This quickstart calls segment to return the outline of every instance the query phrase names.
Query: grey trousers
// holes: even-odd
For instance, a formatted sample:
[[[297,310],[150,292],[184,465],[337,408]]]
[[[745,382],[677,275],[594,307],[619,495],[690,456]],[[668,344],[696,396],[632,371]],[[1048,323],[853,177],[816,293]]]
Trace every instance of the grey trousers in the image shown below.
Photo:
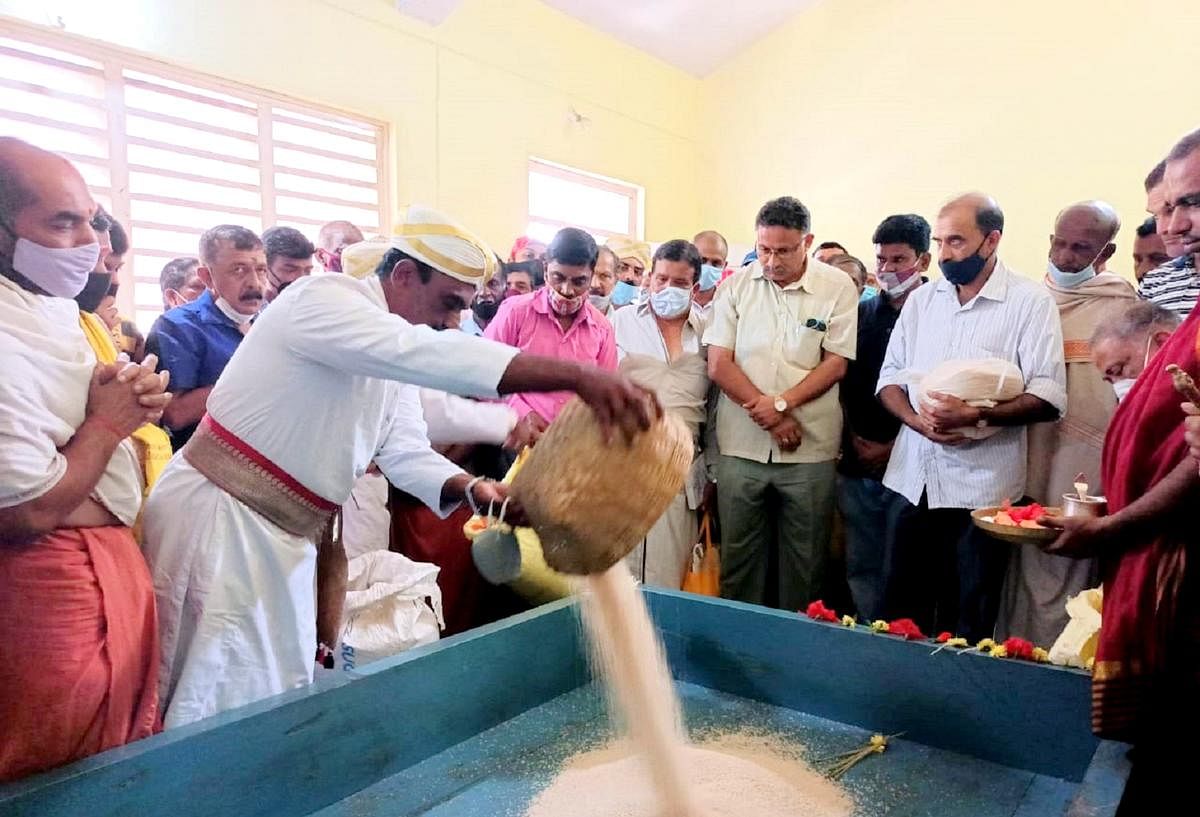
[[[761,463],[730,456],[721,456],[717,465],[718,507],[721,523],[721,596],[727,598],[761,605],[773,600],[780,609],[803,610],[820,588],[831,534],[835,497],[835,463]],[[768,566],[774,553],[778,560],[778,594],[768,592]]]

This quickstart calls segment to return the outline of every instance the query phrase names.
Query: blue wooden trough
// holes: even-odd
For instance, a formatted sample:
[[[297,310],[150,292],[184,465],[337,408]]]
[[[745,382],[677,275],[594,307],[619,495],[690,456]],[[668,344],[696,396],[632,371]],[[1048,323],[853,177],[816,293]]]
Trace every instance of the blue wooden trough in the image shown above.
[[[409,817],[519,816],[568,756],[611,738],[601,694],[591,681],[574,604],[559,603],[180,729],[0,789],[0,814],[34,817],[164,815],[171,817]],[[1126,746],[1094,739],[1089,730],[1089,682],[1086,673],[947,650],[858,629],[819,624],[793,614],[671,592],[647,590],[645,595],[662,634],[693,735],[750,730],[794,739],[816,757],[859,748],[872,733],[901,734],[884,754],[866,759],[842,778],[862,815],[1018,815],[1113,815],[1126,781]]]

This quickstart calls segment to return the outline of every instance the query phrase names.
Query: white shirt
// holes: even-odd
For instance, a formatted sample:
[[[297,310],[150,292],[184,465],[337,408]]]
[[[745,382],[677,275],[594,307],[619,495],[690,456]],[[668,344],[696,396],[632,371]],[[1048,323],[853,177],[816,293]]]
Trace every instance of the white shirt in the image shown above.
[[[215,420],[319,496],[339,505],[346,503],[354,483],[373,459],[392,483],[438,510],[442,485],[462,470],[430,449],[417,385],[481,397],[496,397],[499,380],[518,350],[458,332],[413,325],[389,311],[376,276],[361,280],[343,276],[309,276],[288,287],[260,317],[227,366],[209,398],[208,411]]]
[[[1067,401],[1062,329],[1056,302],[1043,285],[1012,272],[1000,260],[977,297],[960,306],[956,288],[945,279],[918,288],[907,300],[891,336],[877,386],[877,393],[889,385],[902,385],[906,372],[926,373],[944,361],[998,358],[1013,362],[1024,375],[1026,391],[1065,413]],[[902,425],[885,476],[883,485],[903,495],[914,506],[927,491],[929,508],[975,509],[1021,498],[1025,491],[1027,435],[1025,426],[1003,428],[987,439],[950,446],[935,443]],[[913,389],[909,391],[911,405],[918,409]]]
[[[73,300],[32,293],[0,275],[0,507],[13,507],[43,496],[65,476],[68,464],[60,449],[68,443],[85,419],[90,382],[97,360],[80,327],[78,307]],[[142,502],[142,480],[138,456],[130,440],[126,438],[116,449],[90,495],[126,525],[133,525]]]
[[[766,395],[779,395],[797,385],[820,364],[824,351],[849,359],[855,358],[857,341],[858,292],[845,272],[810,258],[803,277],[783,288],[765,278],[757,261],[729,277],[718,287],[712,320],[704,336],[704,344],[732,350],[734,361],[757,388]],[[843,418],[836,383],[829,391],[791,412],[801,425],[803,442],[796,451],[782,452],[769,432],[759,427],[746,411],[722,393],[717,414],[717,438],[721,454],[764,463],[815,463],[835,460],[840,449]]]

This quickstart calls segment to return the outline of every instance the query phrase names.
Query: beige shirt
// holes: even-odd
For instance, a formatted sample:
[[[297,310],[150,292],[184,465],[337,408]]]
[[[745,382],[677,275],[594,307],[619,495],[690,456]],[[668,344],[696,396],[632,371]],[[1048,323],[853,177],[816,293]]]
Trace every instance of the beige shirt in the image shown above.
[[[704,344],[732,350],[735,362],[757,388],[767,395],[778,395],[801,382],[821,361],[824,350],[852,360],[856,352],[858,295],[852,281],[843,271],[811,258],[801,280],[782,288],[763,277],[758,261],[729,277],[718,289],[711,323],[704,336]],[[760,428],[742,407],[722,393],[717,414],[717,439],[721,454],[760,462],[809,463],[833,461],[838,454],[842,429],[842,414],[836,384],[824,394],[791,412],[802,428],[802,445],[794,452],[782,452],[767,431]]]

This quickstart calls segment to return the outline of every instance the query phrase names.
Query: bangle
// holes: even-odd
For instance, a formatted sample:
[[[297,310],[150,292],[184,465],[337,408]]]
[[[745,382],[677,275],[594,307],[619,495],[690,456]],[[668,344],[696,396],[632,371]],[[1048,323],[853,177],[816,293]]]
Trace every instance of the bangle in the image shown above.
[[[123,434],[116,426],[101,415],[91,415],[85,420],[97,424],[102,428],[106,430],[114,436],[119,442],[124,440],[128,435]]]
[[[472,492],[474,487],[486,478],[482,476],[474,476],[467,484],[464,491],[466,500],[474,515],[477,516],[482,516],[481,510],[475,500]]]

